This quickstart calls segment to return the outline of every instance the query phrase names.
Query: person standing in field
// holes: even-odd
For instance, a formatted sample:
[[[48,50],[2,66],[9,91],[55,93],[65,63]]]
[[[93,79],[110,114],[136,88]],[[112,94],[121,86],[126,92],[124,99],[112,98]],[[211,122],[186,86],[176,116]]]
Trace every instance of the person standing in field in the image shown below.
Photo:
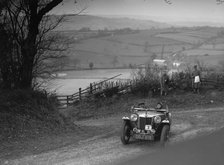
[[[160,81],[162,81],[161,88],[162,86],[162,91],[161,95],[162,95],[166,96],[168,94],[169,86],[169,81],[170,83],[169,78],[167,74],[168,73],[164,73],[162,76],[162,80]]]
[[[201,79],[200,75],[200,71],[198,69],[196,64],[194,67],[194,70],[192,74],[192,84],[194,93],[199,93],[200,83],[201,82],[200,77]]]

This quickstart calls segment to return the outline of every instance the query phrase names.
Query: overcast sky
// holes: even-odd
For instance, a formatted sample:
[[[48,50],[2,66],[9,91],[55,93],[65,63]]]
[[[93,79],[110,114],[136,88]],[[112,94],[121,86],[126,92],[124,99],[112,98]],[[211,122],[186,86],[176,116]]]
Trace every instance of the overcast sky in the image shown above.
[[[118,15],[125,16],[140,16],[145,18],[146,16],[155,18],[159,21],[201,21],[210,22],[208,21],[216,22],[220,22],[224,23],[224,3],[220,5],[217,5],[216,0],[169,0],[173,3],[170,5],[164,2],[164,0],[77,0],[76,4],[73,2],[76,0],[65,0],[63,4],[58,7],[54,10],[54,13],[61,14],[75,13],[82,8],[87,7],[84,14],[97,15],[113,15],[120,16]]]

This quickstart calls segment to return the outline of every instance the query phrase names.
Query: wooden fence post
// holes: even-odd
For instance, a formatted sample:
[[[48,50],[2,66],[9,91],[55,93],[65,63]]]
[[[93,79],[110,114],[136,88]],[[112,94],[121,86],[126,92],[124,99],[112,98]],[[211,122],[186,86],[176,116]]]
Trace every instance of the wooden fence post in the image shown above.
[[[66,98],[67,108],[69,104],[69,96],[67,96]]]
[[[90,84],[90,94],[94,93],[93,92],[93,87],[91,82]]]
[[[81,88],[79,88],[79,100],[83,99],[82,98],[81,93],[82,95],[81,91]]]

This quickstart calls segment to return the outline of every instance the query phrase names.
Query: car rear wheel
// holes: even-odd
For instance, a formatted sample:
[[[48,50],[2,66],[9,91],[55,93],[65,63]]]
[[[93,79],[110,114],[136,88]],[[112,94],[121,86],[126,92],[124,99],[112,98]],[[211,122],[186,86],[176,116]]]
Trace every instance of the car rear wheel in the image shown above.
[[[122,128],[121,135],[121,140],[124,145],[128,144],[130,139],[131,134],[130,131],[131,131],[130,127],[128,123],[124,121]]]
[[[164,125],[161,132],[160,141],[161,146],[164,146],[167,141],[169,138],[169,134],[170,126],[168,125]]]

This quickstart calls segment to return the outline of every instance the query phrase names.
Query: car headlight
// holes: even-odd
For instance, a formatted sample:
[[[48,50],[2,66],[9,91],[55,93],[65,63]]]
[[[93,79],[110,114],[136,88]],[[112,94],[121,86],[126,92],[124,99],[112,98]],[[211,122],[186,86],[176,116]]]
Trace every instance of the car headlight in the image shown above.
[[[154,122],[157,124],[161,122],[161,117],[159,116],[155,116],[154,118]]]
[[[131,114],[131,121],[136,121],[138,117],[136,114]]]
[[[158,103],[156,107],[158,109],[162,109],[162,103]]]

